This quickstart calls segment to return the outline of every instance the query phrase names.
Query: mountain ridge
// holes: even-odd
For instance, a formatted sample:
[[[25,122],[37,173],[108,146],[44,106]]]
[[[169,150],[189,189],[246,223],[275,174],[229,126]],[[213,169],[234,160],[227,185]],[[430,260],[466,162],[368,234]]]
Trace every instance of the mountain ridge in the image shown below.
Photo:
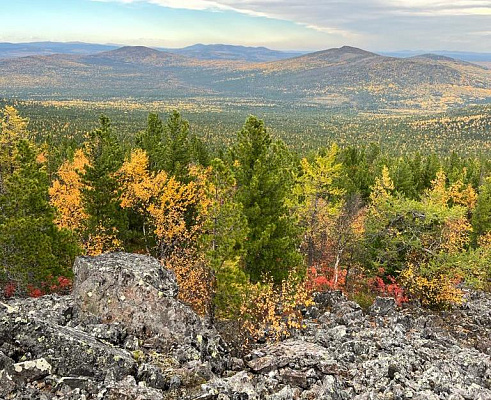
[[[0,90],[8,96],[32,97],[99,98],[115,97],[162,98],[178,98],[208,96],[240,100],[246,98],[262,101],[276,101],[299,102],[327,108],[334,107],[345,107],[363,110],[372,109],[396,108],[444,107],[461,104],[475,104],[491,101],[491,72],[479,66],[446,57],[430,55],[401,59],[381,55],[350,46],[329,49],[281,60],[262,62],[249,62],[237,60],[204,60],[142,46],[124,46],[116,49],[89,55],[52,55],[0,60]]]

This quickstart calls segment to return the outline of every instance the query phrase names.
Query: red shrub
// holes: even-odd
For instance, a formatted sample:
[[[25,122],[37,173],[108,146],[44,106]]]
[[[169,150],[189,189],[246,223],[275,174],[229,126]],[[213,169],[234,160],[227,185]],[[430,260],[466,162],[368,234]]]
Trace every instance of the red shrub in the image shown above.
[[[4,294],[6,298],[10,298],[11,297],[15,294],[17,286],[16,285],[14,282],[10,282],[5,286],[4,290]]]

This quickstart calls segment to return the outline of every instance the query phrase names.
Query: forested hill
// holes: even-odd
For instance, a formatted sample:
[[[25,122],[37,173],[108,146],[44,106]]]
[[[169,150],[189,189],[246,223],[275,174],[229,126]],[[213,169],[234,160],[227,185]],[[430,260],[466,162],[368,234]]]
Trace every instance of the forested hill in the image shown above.
[[[329,108],[347,108],[363,110],[409,109],[416,110],[440,110],[450,106],[488,102],[491,100],[491,70],[472,64],[446,57],[428,55],[403,59],[383,56],[348,46],[308,54],[284,60],[257,63],[225,60],[205,60],[139,46],[122,48],[90,55],[61,55],[37,56],[0,60],[0,92],[6,97],[37,98],[80,98],[91,99],[124,98],[157,99],[205,96],[236,101],[246,98],[261,101],[278,101]]]

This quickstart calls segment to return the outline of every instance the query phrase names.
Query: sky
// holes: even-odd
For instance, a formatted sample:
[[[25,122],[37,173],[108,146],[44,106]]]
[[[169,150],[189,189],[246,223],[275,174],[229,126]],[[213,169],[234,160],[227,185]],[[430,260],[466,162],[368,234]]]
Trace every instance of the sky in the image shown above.
[[[318,50],[349,45],[373,51],[416,50],[439,50],[491,52],[491,0],[257,0],[0,0],[1,19],[0,30],[0,42],[61,41],[75,41],[161,47],[181,47],[198,43],[220,43],[251,46],[262,46],[282,50]]]

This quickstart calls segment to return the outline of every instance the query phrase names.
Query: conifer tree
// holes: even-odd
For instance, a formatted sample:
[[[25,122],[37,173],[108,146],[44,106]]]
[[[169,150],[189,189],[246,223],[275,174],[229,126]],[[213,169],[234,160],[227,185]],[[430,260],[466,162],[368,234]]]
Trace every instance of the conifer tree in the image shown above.
[[[26,140],[21,140],[16,144],[15,158],[15,169],[5,182],[5,191],[0,197],[0,208],[2,212],[0,216],[0,274],[5,279],[16,282],[20,286],[29,284],[37,285],[53,276],[68,275],[74,258],[78,250],[72,235],[66,230],[61,230],[54,224],[54,211],[50,204],[48,195],[49,181],[43,164],[39,162],[34,146]]]
[[[28,120],[20,116],[15,108],[11,106],[7,106],[2,110],[3,116],[1,121],[0,140],[0,194],[4,189],[4,183],[7,178],[14,170],[15,154],[14,155],[16,147],[20,140],[28,138],[28,134],[27,130]]]
[[[300,264],[301,257],[298,251],[298,232],[288,211],[285,201],[292,183],[291,162],[290,157],[285,145],[279,141],[274,141],[266,129],[263,122],[255,117],[251,116],[246,120],[245,124],[239,133],[237,142],[232,151],[236,179],[238,184],[237,199],[242,205],[248,223],[249,233],[247,238],[245,262],[246,270],[252,281],[259,281],[264,274],[270,274],[276,282],[286,278],[292,269]]]
[[[488,178],[485,182],[480,188],[475,209],[474,210],[472,218],[473,238],[473,242],[476,243],[478,242],[480,236],[485,235],[491,232],[491,178]]]
[[[150,113],[148,116],[146,129],[137,136],[136,143],[137,146],[145,151],[149,160],[149,168],[153,171],[162,170],[164,166],[163,165],[165,158],[165,143],[164,126],[163,122],[157,113]]]
[[[209,162],[207,149],[203,143],[197,136],[190,133],[189,122],[183,118],[178,111],[173,111],[164,123],[156,113],[151,113],[148,117],[146,130],[139,135],[136,142],[138,147],[144,150],[148,155],[150,164],[149,166],[152,171],[165,171],[170,175],[175,177],[179,180],[189,182],[189,164],[194,163],[207,166]]]
[[[127,217],[125,212],[119,205],[119,185],[115,174],[123,164],[124,155],[116,136],[107,117],[100,116],[100,127],[91,132],[85,149],[88,162],[82,175],[82,201],[84,205],[85,212],[88,216],[86,223],[86,233],[92,237],[99,237],[102,241],[97,245],[101,251],[112,250],[121,246],[123,240],[127,234]],[[87,237],[86,242],[94,242]]]
[[[210,173],[208,195],[211,203],[208,209],[207,218],[203,228],[204,233],[201,238],[201,245],[205,251],[207,262],[214,276],[213,302],[218,314],[226,317],[237,316],[248,279],[244,270],[243,259],[247,234],[248,233],[247,220],[243,212],[242,204],[235,199],[235,195],[237,188],[235,178],[229,166],[222,159],[214,159],[211,164],[212,169]]]

